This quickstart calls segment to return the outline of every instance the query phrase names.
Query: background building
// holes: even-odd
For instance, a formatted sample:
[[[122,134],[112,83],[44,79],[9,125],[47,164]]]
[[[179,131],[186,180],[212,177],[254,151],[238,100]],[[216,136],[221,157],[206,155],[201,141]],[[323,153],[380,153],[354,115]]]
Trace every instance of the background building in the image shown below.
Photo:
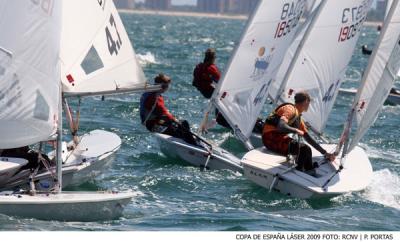
[[[114,2],[117,8],[122,9],[133,9],[135,6],[135,0],[114,0]]]
[[[171,0],[146,0],[145,3],[145,8],[149,9],[160,10],[167,10],[171,8]]]
[[[254,9],[257,5],[259,0],[197,0],[197,11],[201,12],[220,13],[245,14],[250,14]]]
[[[378,0],[376,4],[376,8],[377,14],[381,20],[383,20],[385,16],[387,6],[388,2],[385,0]]]
[[[235,6],[234,11],[235,13],[244,14],[251,14],[256,7],[258,3],[259,0],[236,0],[234,1]]]
[[[200,12],[205,12],[218,13],[222,13],[224,10],[225,0],[197,0],[197,10]]]

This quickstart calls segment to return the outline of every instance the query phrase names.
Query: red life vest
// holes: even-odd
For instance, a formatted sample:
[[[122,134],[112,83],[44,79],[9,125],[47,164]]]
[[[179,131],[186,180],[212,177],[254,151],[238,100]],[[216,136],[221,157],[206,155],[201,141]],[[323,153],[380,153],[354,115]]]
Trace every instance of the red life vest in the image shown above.
[[[213,91],[214,87],[212,86],[213,82],[216,83],[218,82],[221,76],[220,72],[215,64],[208,65],[204,63],[199,63],[195,68],[193,72],[193,81],[192,85],[196,87],[200,92],[206,92]]]

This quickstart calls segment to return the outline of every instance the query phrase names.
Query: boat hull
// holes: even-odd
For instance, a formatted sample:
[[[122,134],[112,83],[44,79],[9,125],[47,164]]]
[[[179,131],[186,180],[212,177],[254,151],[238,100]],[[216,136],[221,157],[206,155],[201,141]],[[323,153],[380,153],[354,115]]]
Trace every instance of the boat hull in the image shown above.
[[[385,102],[385,104],[392,105],[400,105],[400,95],[398,94],[390,93]],[[357,90],[355,89],[348,89],[340,88],[339,91],[340,93],[348,95],[355,95]]]
[[[96,192],[63,192],[59,194],[39,194],[32,196],[25,194],[2,192],[0,195],[0,213],[5,215],[43,220],[72,221],[88,221],[111,220],[121,217],[126,206],[136,194],[130,192],[126,193]]]
[[[88,181],[92,180],[99,175],[110,166],[113,160],[113,155],[119,148],[121,144],[121,140],[117,134],[101,130],[94,130],[82,136],[79,145],[70,151],[66,150],[68,146],[72,145],[72,142],[63,146],[63,166],[62,170],[63,182],[63,187],[74,185],[78,185]],[[19,173],[10,179],[9,179],[8,183],[2,186],[1,190],[16,188],[28,189],[29,185],[29,179],[30,171],[26,170]],[[35,183],[38,190],[46,191],[54,186],[54,179],[50,171],[44,170],[38,173],[34,178]],[[48,156],[50,157],[54,157],[54,152],[50,152]],[[53,171],[55,174],[55,167],[53,167]]]
[[[372,168],[365,151],[357,146],[348,156],[344,165],[344,169],[337,173],[339,166],[339,161],[331,162],[323,161],[322,156],[313,148],[313,161],[320,161],[321,165],[316,170],[316,174],[310,175],[306,173],[296,170],[294,165],[287,161],[285,157],[273,153],[263,148],[255,150],[249,152],[243,157],[242,162],[244,169],[244,175],[252,181],[261,186],[271,191],[276,191],[289,196],[305,199],[316,198],[328,198],[340,195],[345,193],[363,190],[368,185],[372,178]],[[322,145],[327,150],[331,150],[335,147],[331,145]]]
[[[174,159],[179,159],[184,161],[194,166],[211,170],[229,169],[238,172],[242,172],[242,167],[240,161],[237,157],[226,151],[218,147],[213,147],[211,156],[207,163],[209,152],[204,148],[200,147],[191,145],[185,142],[181,139],[176,138],[168,135],[156,133],[153,135],[155,135],[160,145],[161,151],[167,156]]]
[[[20,170],[22,166],[28,164],[28,161],[24,159],[19,158],[5,157],[0,157],[0,187],[6,183],[13,176]]]

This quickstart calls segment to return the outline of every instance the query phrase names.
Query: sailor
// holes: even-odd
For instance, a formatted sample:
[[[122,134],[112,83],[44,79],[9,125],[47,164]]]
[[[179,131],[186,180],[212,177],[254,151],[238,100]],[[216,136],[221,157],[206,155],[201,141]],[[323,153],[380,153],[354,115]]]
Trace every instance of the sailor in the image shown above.
[[[192,85],[196,87],[201,93],[205,98],[210,99],[215,89],[215,85],[217,84],[220,79],[221,75],[219,70],[215,63],[216,57],[216,53],[215,49],[208,48],[205,53],[204,61],[196,65],[196,66],[193,72],[193,80]]]
[[[205,53],[203,62],[197,64],[193,72],[193,80],[192,85],[196,87],[206,99],[210,99],[212,96],[216,85],[220,79],[221,75],[219,70],[215,63],[216,59],[216,50],[212,48],[208,48]],[[230,125],[218,110],[216,110],[216,122],[220,125],[227,128],[231,129]]]
[[[334,155],[329,153],[323,148],[308,134],[306,126],[301,117],[302,113],[308,110],[311,100],[309,94],[305,92],[298,92],[295,96],[295,104],[285,103],[277,107],[266,119],[262,134],[262,139],[265,147],[272,151],[276,152],[282,155],[286,156],[290,154],[297,156],[297,169],[301,171],[311,171],[318,166],[312,162],[312,151],[309,146],[301,142],[299,142],[288,136],[288,134],[293,133],[302,137],[311,145],[322,154],[323,154],[325,158],[331,161],[335,159]]]
[[[181,122],[172,115],[165,106],[164,101],[162,94],[167,91],[171,82],[170,77],[161,73],[154,78],[154,83],[161,85],[161,90],[156,92],[147,92],[142,95],[140,102],[140,115],[142,123],[151,132],[155,132],[165,134],[182,139],[188,143],[196,145],[197,143],[192,133],[191,133],[189,124],[185,119]]]
[[[365,55],[371,55],[372,54],[372,50],[367,48],[369,47],[367,45],[363,45],[361,49],[362,50],[362,54]]]

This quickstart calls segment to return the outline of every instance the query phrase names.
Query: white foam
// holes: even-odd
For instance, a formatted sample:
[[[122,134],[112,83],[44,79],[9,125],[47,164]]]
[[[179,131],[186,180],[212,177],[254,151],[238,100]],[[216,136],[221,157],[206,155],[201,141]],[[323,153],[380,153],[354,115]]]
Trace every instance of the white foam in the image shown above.
[[[210,38],[201,38],[200,40],[201,42],[214,44],[215,42],[216,41]]]
[[[400,209],[400,178],[397,174],[393,173],[388,169],[385,169],[374,172],[371,184],[367,188],[363,194],[366,199],[380,204],[398,209]]]
[[[369,146],[365,144],[360,144],[360,146],[366,150],[367,154],[370,158],[381,159],[387,160],[387,161],[395,163],[400,163],[400,154],[397,150],[387,149],[389,150],[384,150]]]
[[[146,52],[146,54],[136,54],[136,56],[140,64],[143,66],[150,64],[159,64],[156,59],[154,55],[150,52]]]

